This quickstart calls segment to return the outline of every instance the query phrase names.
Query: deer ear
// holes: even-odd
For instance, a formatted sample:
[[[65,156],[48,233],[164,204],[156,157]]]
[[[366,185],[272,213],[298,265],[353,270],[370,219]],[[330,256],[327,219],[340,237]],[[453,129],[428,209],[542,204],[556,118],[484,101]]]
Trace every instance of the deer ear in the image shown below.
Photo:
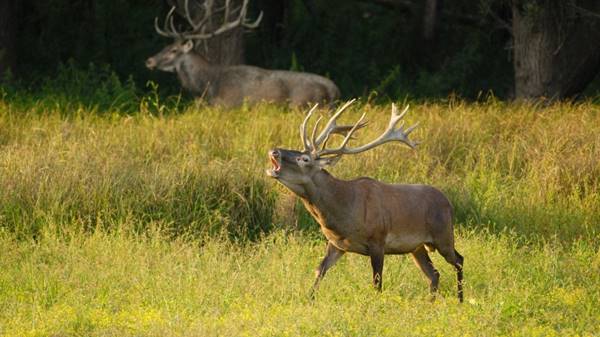
[[[182,45],[182,49],[183,53],[187,53],[192,50],[194,46],[194,42],[191,40],[187,40],[183,46]]]
[[[316,160],[317,164],[320,168],[324,168],[327,166],[334,166],[341,158],[341,156],[335,156],[337,157],[325,158],[321,158]]]

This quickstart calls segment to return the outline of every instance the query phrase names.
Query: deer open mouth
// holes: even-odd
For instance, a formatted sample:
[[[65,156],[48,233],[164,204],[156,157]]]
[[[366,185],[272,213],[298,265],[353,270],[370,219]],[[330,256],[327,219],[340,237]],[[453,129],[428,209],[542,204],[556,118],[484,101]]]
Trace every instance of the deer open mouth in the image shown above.
[[[275,178],[277,178],[281,169],[281,166],[277,158],[276,158],[272,155],[269,156],[272,165],[273,167],[272,168],[267,170],[267,174],[272,177]]]

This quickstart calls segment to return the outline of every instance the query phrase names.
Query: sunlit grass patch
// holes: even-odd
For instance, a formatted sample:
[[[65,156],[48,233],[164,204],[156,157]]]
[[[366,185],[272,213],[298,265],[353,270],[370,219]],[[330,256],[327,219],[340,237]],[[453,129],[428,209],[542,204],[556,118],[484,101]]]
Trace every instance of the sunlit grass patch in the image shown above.
[[[433,260],[442,275],[440,293],[434,303],[430,302],[427,285],[418,268],[406,256],[391,256],[386,259],[383,294],[371,288],[368,258],[352,254],[344,257],[325,278],[315,300],[309,300],[308,291],[314,276],[313,271],[323,253],[324,243],[296,234],[290,235],[278,231],[256,243],[237,245],[222,239],[209,239],[201,245],[194,241],[170,240],[157,231],[145,236],[129,233],[113,234],[99,231],[91,235],[81,235],[67,239],[51,235],[45,236],[37,242],[17,242],[4,235],[1,240],[2,248],[12,252],[2,260],[0,325],[2,334],[9,336],[38,336],[57,335],[116,336],[297,335],[334,336],[357,335],[446,335],[453,336],[557,334],[593,335],[600,321],[600,309],[595,301],[599,293],[598,250],[583,243],[563,248],[550,243],[527,247],[518,245],[511,234],[498,235],[480,232],[467,232],[459,235],[457,244],[465,256],[465,303],[461,305],[456,299],[454,270],[435,254]]]
[[[437,186],[447,194],[454,205],[458,248],[465,257],[465,304],[458,305],[454,270],[437,253],[431,258],[442,274],[439,297],[431,304],[425,280],[407,256],[386,256],[383,294],[371,290],[368,258],[348,253],[325,277],[315,302],[306,297],[325,243],[312,218],[288,191],[265,176],[267,150],[273,147],[300,148],[298,128],[305,111],[266,105],[227,110],[191,104],[183,113],[160,104],[129,115],[118,113],[100,115],[84,106],[41,103],[29,111],[0,99],[0,336],[295,336],[300,335],[331,336],[366,335],[513,336],[594,335],[600,323],[600,254],[598,250],[600,222],[600,109],[589,103],[538,106],[527,104],[449,102],[413,105],[406,122],[422,121],[412,138],[423,142],[415,151],[393,143],[357,156],[348,156],[331,170],[334,175],[348,179],[367,175],[386,182],[425,183]],[[371,126],[359,132],[357,142],[373,139],[387,124],[391,107],[356,104],[341,121],[348,124],[367,111]]]

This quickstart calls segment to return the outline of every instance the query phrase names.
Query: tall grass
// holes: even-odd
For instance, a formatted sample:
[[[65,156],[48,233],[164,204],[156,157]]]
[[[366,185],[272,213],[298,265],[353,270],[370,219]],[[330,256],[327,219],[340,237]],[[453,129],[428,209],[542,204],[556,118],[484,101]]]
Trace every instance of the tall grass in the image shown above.
[[[315,302],[305,296],[312,280],[312,272],[323,252],[323,240],[313,220],[290,193],[265,175],[267,150],[273,147],[299,148],[298,126],[305,111],[265,105],[226,110],[198,105],[165,104],[157,94],[135,100],[135,112],[65,99],[52,100],[34,98],[14,100],[3,95],[0,108],[0,336],[381,336],[385,335],[428,336],[594,336],[599,325],[600,243],[600,107],[587,103],[542,106],[496,102],[468,103],[457,101],[413,105],[407,123],[422,122],[412,137],[423,142],[415,151],[392,143],[366,153],[344,158],[330,171],[345,180],[365,175],[384,181],[433,184],[447,193],[455,208],[457,246],[465,258],[465,304],[457,305],[453,270],[437,253],[431,257],[442,275],[440,296],[431,304],[419,270],[401,256],[386,257],[383,295],[369,290],[369,264],[366,258],[348,253],[324,280]],[[374,138],[388,123],[390,106],[356,104],[344,118],[345,122],[355,121],[363,110],[367,112],[372,125],[360,132],[358,142]]]
[[[184,232],[199,235],[223,230],[249,237],[270,226],[273,196],[262,179],[251,173],[247,167],[229,158],[212,157],[203,144],[204,134],[197,132],[202,122],[199,114],[194,117],[155,118],[151,116],[99,118],[95,115],[80,111],[65,119],[58,112],[50,111],[46,114],[21,115],[11,114],[3,116],[2,126],[1,183],[2,189],[0,200],[3,226],[24,236],[35,235],[44,224],[54,222],[66,226],[80,226],[84,228],[106,227],[126,219],[134,219],[142,227],[149,222],[160,221],[176,234]]]
[[[267,150],[275,146],[299,148],[298,126],[305,111],[265,105],[228,110],[192,105],[182,113],[161,105],[157,98],[140,105],[140,111],[132,115],[113,113],[99,115],[84,106],[31,104],[28,109],[0,100],[0,226],[23,237],[35,236],[48,223],[59,224],[58,228],[74,226],[85,229],[110,228],[119,223],[134,221],[140,231],[150,222],[159,222],[174,235],[187,234],[201,236],[224,231],[238,238],[256,238],[276,224],[315,229],[314,223],[290,197],[288,192],[265,176]],[[409,123],[419,120],[421,124],[412,137],[423,143],[413,152],[402,145],[389,144],[364,154],[346,157],[331,170],[334,175],[348,179],[365,175],[389,182],[434,184],[447,193],[455,207],[456,220],[461,226],[484,227],[497,231],[512,231],[529,239],[557,238],[567,241],[582,239],[598,242],[600,223],[600,107],[587,103],[572,104],[560,103],[544,107],[528,104],[508,104],[491,100],[485,103],[465,103],[460,101],[414,105],[407,117]],[[360,132],[359,141],[371,140],[388,123],[389,107],[357,104],[344,118],[348,122],[355,120],[361,111],[367,111],[372,126]]]

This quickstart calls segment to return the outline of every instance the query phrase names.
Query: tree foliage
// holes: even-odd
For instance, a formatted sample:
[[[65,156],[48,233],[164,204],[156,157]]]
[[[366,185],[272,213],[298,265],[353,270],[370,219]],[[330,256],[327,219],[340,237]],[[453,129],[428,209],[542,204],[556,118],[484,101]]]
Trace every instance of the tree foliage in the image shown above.
[[[512,97],[514,76],[512,52],[512,36],[510,31],[511,7],[509,2],[500,0],[458,1],[342,0],[319,1],[309,0],[257,0],[251,2],[251,16],[255,17],[261,9],[266,14],[260,28],[245,35],[245,63],[267,68],[303,70],[328,76],[338,84],[344,96],[369,95],[383,98],[422,97],[444,97],[454,93],[468,98],[492,91],[498,97]],[[13,1],[15,34],[16,38],[10,52],[15,58],[14,72],[21,81],[35,85],[42,78],[54,75],[61,64],[69,62],[87,69],[89,63],[108,65],[122,78],[132,76],[138,87],[144,87],[148,80],[158,81],[163,89],[179,90],[179,85],[173,76],[149,72],[144,66],[144,60],[171,41],[156,34],[153,27],[155,17],[162,19],[169,8],[169,0],[113,0],[100,1],[86,0],[56,0],[40,1]]]

